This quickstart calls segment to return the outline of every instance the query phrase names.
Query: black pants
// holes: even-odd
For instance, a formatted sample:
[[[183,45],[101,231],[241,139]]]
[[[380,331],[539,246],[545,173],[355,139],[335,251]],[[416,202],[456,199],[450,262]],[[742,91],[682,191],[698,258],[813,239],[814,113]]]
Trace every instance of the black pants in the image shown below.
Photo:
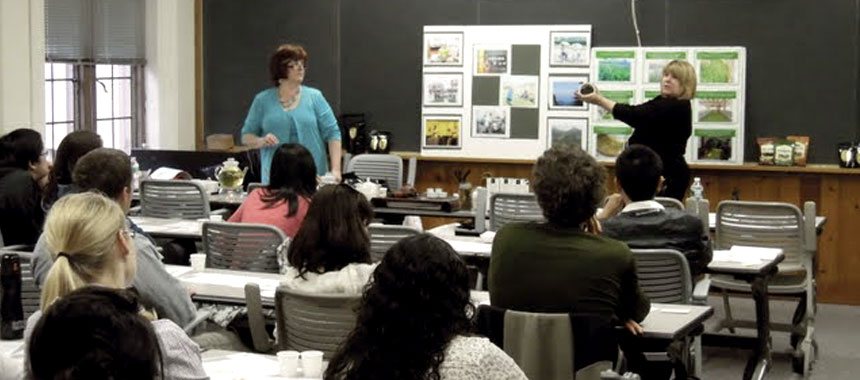
[[[668,197],[676,199],[683,203],[686,192],[690,182],[690,171],[688,165],[683,157],[669,158],[663,159],[664,168],[663,172],[664,182],[664,186],[658,194],[658,196]]]

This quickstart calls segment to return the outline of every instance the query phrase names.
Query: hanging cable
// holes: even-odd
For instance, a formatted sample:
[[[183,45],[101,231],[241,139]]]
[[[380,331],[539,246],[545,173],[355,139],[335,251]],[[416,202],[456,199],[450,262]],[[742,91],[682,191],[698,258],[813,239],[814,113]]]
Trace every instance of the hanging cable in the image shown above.
[[[631,0],[631,16],[635,32],[635,34],[637,42],[637,46],[640,47],[642,46],[640,34],[640,31],[638,25],[636,10],[636,0]]]

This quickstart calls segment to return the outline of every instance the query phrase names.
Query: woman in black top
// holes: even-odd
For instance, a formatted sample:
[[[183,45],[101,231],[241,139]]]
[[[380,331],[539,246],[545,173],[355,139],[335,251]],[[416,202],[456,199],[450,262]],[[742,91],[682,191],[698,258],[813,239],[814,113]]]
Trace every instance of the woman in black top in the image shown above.
[[[664,187],[658,195],[674,198],[682,201],[690,180],[690,172],[684,157],[688,140],[692,132],[692,113],[690,99],[694,97],[696,89],[696,76],[693,66],[686,61],[674,60],[664,68],[660,95],[643,104],[637,105],[619,104],[600,95],[598,90],[586,95],[577,92],[576,96],[586,102],[594,104],[612,112],[614,118],[631,126],[634,131],[627,144],[640,144],[648,146],[660,156],[664,165],[663,176],[665,180]]]

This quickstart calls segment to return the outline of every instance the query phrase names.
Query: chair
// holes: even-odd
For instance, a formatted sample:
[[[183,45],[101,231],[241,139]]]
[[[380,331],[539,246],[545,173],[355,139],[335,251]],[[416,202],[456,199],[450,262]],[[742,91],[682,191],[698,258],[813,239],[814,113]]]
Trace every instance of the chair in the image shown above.
[[[265,185],[259,182],[252,182],[247,185],[247,193],[249,194],[254,190],[256,189],[265,187]]]
[[[673,198],[667,197],[655,197],[654,200],[662,205],[666,208],[672,208],[680,210],[684,210],[685,209],[684,205],[678,200]]]
[[[370,234],[371,242],[370,254],[372,262],[378,262],[382,260],[388,249],[398,241],[404,238],[420,234],[422,232],[408,226],[374,224],[369,225],[368,229]]]
[[[403,161],[399,156],[388,154],[361,154],[354,157],[349,161],[346,172],[354,172],[359,178],[363,179],[367,178],[386,181],[389,190],[395,191],[401,189],[403,182]]]
[[[275,303],[277,322],[278,343],[281,350],[295,350],[299,351],[312,350],[323,351],[325,360],[330,360],[339,347],[346,339],[355,326],[357,317],[355,311],[361,296],[357,295],[329,294],[315,294],[279,286],[276,291],[275,298]]]
[[[202,228],[203,251],[206,255],[207,267],[212,268],[274,273],[280,273],[279,253],[281,244],[288,239],[279,229],[273,226],[262,224],[219,222],[204,222]]]
[[[615,341],[615,334],[609,318],[597,315],[573,315],[566,313],[538,313],[518,311],[487,305],[480,305],[477,310],[476,321],[477,332],[486,336],[509,355],[530,379],[559,379],[596,380],[600,379],[600,371],[612,369],[612,363],[618,356],[618,347]]]
[[[497,231],[506,224],[513,222],[536,221],[544,221],[543,212],[538,203],[534,194],[504,193],[493,193],[490,199],[490,231]]]
[[[200,183],[186,180],[142,180],[141,185],[141,215],[150,217],[188,219],[209,218],[210,210],[208,193]]]
[[[814,323],[816,308],[815,271],[813,261],[817,251],[817,237],[815,227],[816,206],[814,202],[809,201],[804,204],[804,212],[792,204],[773,202],[724,201],[717,206],[715,243],[715,249],[725,250],[737,245],[776,248],[782,248],[786,260],[778,265],[778,273],[772,278],[767,290],[770,294],[800,299],[791,323],[771,323],[771,330],[791,332],[790,342],[794,349],[792,362],[795,371],[807,375],[811,362],[817,354],[817,343],[814,337]],[[728,276],[712,276],[712,286],[722,290],[723,300],[726,316],[719,326],[734,332],[735,327],[755,328],[755,322],[736,320],[732,317],[729,299],[730,293],[750,294],[751,289],[749,284]]]
[[[640,287],[652,302],[660,303],[679,304],[706,303],[711,280],[706,278],[697,282],[694,291],[688,262],[681,252],[671,249],[631,249],[634,255]],[[694,361],[692,366],[694,375],[699,376],[702,368],[701,353],[701,336],[695,336],[691,342],[684,342],[693,345]]]

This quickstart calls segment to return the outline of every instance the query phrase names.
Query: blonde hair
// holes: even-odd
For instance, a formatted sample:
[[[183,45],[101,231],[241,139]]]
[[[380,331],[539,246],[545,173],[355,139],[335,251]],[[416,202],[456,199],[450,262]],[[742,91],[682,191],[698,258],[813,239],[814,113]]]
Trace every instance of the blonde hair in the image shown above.
[[[681,60],[674,60],[669,63],[666,66],[663,70],[664,75],[668,73],[679,81],[681,88],[681,93],[678,98],[686,100],[692,99],[695,96],[697,84],[695,69],[689,62]]]
[[[125,213],[115,201],[96,193],[69,194],[57,201],[52,207],[45,221],[44,232],[48,249],[52,256],[54,262],[46,277],[41,293],[41,308],[43,312],[57,299],[93,282],[113,263],[117,234],[126,228]]]

